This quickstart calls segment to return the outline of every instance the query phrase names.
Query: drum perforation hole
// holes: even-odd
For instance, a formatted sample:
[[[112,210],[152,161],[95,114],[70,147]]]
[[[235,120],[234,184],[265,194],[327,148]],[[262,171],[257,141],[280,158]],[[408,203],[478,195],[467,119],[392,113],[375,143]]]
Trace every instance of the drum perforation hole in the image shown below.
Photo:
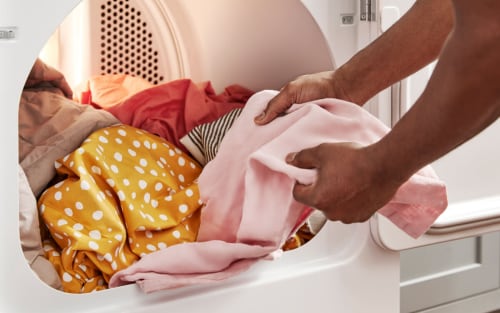
[[[159,52],[155,47],[154,35],[148,28],[148,24],[145,18],[145,14],[135,7],[127,0],[108,0],[101,5],[100,24],[100,63],[101,74],[125,74],[143,78],[151,83],[156,84],[160,83],[164,78],[159,72],[160,70],[158,59]]]

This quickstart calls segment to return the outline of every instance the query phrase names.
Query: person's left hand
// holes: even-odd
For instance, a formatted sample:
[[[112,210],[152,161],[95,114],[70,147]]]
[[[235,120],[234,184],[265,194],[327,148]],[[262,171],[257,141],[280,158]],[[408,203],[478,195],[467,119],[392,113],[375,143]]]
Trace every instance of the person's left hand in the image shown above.
[[[54,68],[49,66],[39,59],[37,59],[34,64],[29,75],[27,80],[25,84],[26,87],[34,87],[42,83],[46,83],[61,90],[65,96],[71,99],[73,93],[71,88],[67,82],[63,74]]]
[[[293,192],[294,198],[298,201],[324,212],[328,219],[345,223],[363,222],[369,219],[375,212],[386,204],[393,197],[400,185],[394,177],[384,171],[381,165],[385,160],[381,162],[376,161],[371,150],[353,143],[327,143],[287,155],[286,162],[297,167],[317,170],[317,180],[310,185],[295,184]]]

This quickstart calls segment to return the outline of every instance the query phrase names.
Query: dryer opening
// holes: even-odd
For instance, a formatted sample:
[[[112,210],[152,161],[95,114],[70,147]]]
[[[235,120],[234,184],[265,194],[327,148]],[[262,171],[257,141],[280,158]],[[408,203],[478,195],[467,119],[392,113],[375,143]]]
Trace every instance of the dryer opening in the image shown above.
[[[20,224],[34,222],[21,236],[30,238],[43,266],[35,268],[39,277],[54,288],[75,294],[107,289],[114,275],[149,255],[158,254],[182,243],[196,243],[214,229],[222,242],[272,249],[259,256],[251,254],[241,259],[256,259],[280,249],[295,250],[313,239],[325,223],[324,216],[308,208],[294,212],[293,218],[271,219],[266,222],[267,228],[275,232],[286,222],[281,235],[252,232],[237,234],[237,215],[221,214],[222,220],[212,219],[214,227],[203,227],[209,205],[203,201],[203,191],[198,182],[205,165],[217,156],[220,144],[240,115],[250,97],[262,89],[276,89],[296,76],[334,67],[320,30],[299,0],[292,5],[286,0],[289,11],[283,12],[279,3],[272,4],[264,16],[260,10],[264,2],[241,5],[229,0],[220,1],[221,10],[214,6],[203,6],[204,2],[169,0],[147,2],[130,0],[88,0],[82,2],[63,22],[46,43],[29,78],[37,83],[26,85],[20,100],[19,115],[20,155],[20,189],[24,194],[22,205],[25,218]],[[55,73],[63,74],[73,92],[71,99],[46,78]],[[311,58],[309,48],[297,48],[293,36],[301,33],[317,43],[316,57]],[[262,19],[258,26],[268,34],[256,37],[254,18],[258,12]],[[295,19],[294,24],[276,27],[276,15],[282,20]],[[237,195],[237,191],[223,196],[228,198]],[[125,283],[117,279],[114,286]],[[227,28],[229,22],[236,28]]]

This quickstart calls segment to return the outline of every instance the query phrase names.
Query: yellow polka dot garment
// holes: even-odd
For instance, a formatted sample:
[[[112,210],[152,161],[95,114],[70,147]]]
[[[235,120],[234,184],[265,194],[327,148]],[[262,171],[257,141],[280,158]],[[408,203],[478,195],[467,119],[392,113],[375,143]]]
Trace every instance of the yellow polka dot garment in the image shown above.
[[[198,229],[201,204],[196,180],[201,172],[200,166],[183,152],[161,138],[130,126],[118,125],[99,130],[89,136],[77,150],[56,162],[57,173],[67,178],[47,189],[39,199],[39,207],[41,215],[59,249],[52,249],[50,242],[46,244],[47,256],[54,264],[62,279],[64,291],[78,293],[104,289],[111,275],[131,265],[141,256],[178,243],[195,241]]]

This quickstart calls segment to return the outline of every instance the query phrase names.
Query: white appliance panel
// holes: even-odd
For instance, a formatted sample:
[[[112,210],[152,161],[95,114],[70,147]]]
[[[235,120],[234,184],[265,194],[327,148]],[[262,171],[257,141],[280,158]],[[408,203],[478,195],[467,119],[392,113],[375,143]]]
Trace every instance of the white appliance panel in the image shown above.
[[[379,312],[399,312],[399,254],[382,248],[395,250],[476,235],[500,228],[497,224],[477,224],[475,228],[459,229],[453,232],[436,232],[416,241],[407,238],[388,221],[376,216],[368,223],[349,225],[329,222],[312,242],[274,262],[262,262],[244,274],[216,285],[197,286],[145,295],[134,285],[83,295],[66,294],[47,287],[32,273],[22,254],[18,228],[17,170],[17,108],[23,85],[33,62],[46,42],[70,11],[79,4],[79,0],[62,0],[28,1],[0,0],[0,30],[13,31],[0,40],[0,59],[2,63],[0,74],[0,94],[4,102],[0,137],[4,150],[0,164],[0,196],[3,208],[0,212],[0,248],[3,252],[0,261],[0,312],[68,312],[136,312],[206,312],[208,307],[218,312],[248,312],[276,310],[292,312],[315,311],[365,312],[369,309]],[[228,82],[248,83],[251,88],[276,88],[298,75],[330,68],[342,63],[377,35],[380,21],[360,21],[360,6],[356,1],[303,1],[317,17],[322,33],[299,1],[253,1],[215,0],[155,1],[137,3],[146,12],[144,16],[160,40],[155,47],[162,53],[176,57],[164,59],[158,68],[168,69],[160,81],[181,77],[212,80],[218,89]],[[57,52],[56,65],[67,69],[75,57],[81,60],[67,78],[75,85],[79,79],[99,72],[102,67],[86,67],[84,61],[97,65],[96,49],[82,50],[80,45],[68,46],[68,42],[59,42],[67,47]],[[79,31],[81,40],[93,48],[91,36],[93,30],[82,21],[68,24],[68,28]],[[370,111],[384,115],[391,104],[382,93],[367,106]],[[223,34],[237,39],[237,30],[241,30],[247,40],[232,50],[224,49]],[[252,17],[264,13],[264,26],[274,25],[272,34],[254,28],[258,24]],[[207,12],[212,9],[214,14],[219,14],[219,21],[236,24],[238,29],[232,29],[223,23],[212,23]],[[85,15],[92,11],[91,6],[85,5],[78,8]],[[385,16],[394,20],[395,11],[391,9]],[[261,49],[262,40],[272,44]]]
[[[449,203],[448,208],[438,219],[428,232],[418,239],[411,238],[398,229],[384,217],[378,216],[371,220],[373,237],[381,246],[393,250],[402,250],[452,240],[479,235],[500,230],[500,166],[498,162],[500,158],[500,146],[496,144],[498,135],[500,135],[500,121],[497,121],[483,132],[457,149],[432,164],[439,177],[446,183]],[[411,106],[418,98],[424,89],[435,65],[435,62],[378,95],[380,108],[391,107],[392,123],[396,122]],[[410,0],[405,1],[381,0],[379,4],[380,20],[378,24],[380,34],[385,31],[410,8],[414,1]]]

